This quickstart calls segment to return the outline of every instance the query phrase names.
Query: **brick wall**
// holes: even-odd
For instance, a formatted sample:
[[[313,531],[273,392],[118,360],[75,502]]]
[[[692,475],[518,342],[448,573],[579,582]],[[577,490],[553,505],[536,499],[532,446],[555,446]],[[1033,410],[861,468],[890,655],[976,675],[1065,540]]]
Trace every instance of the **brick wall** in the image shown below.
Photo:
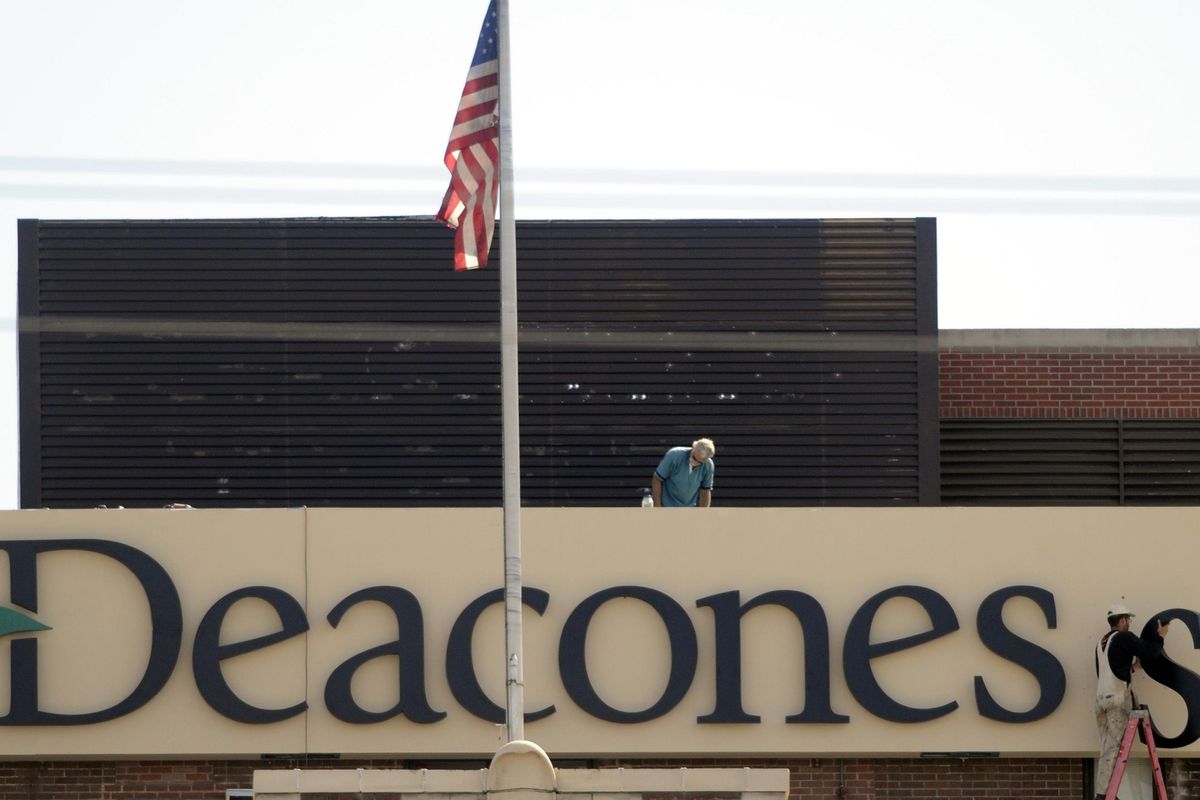
[[[1174,800],[1187,800],[1191,798],[1200,798],[1200,759],[1170,759],[1163,761],[1165,782],[1168,797]]]
[[[1078,759],[988,759],[984,760],[920,759],[792,759],[603,760],[594,762],[597,767],[676,767],[685,766],[788,767],[791,771],[791,797],[818,800],[929,800],[936,798],[971,800],[1045,800],[1084,797],[1083,761]],[[222,800],[226,788],[250,788],[254,769],[326,768],[390,768],[437,767],[438,763],[395,759],[349,760],[335,761],[220,761],[208,760],[87,762],[0,762],[0,800]],[[1181,788],[1200,785],[1200,767],[1189,761],[1184,782],[1171,784]],[[1187,795],[1171,793],[1173,800]]]
[[[787,767],[791,772],[791,797],[818,800],[927,800],[938,798],[969,800],[1047,800],[1053,798],[1084,798],[1086,761],[1068,758],[928,759],[753,758],[749,759],[624,759],[591,761],[596,767]],[[220,800],[228,788],[251,788],[254,769],[333,768],[447,768],[446,763],[393,759],[355,760],[319,761],[282,760],[262,761],[183,760],[109,761],[32,761],[0,763],[0,800]],[[1200,797],[1200,759],[1168,759],[1163,762],[1171,800]],[[485,767],[485,763],[455,764],[454,768]]]
[[[942,331],[939,337],[940,412],[942,417],[1006,417],[1029,418],[1080,417],[1125,418],[1200,418],[1200,335],[1195,331],[1022,331]]]
[[[872,759],[795,758],[781,759],[601,760],[593,763],[599,767],[670,767],[691,766],[788,767],[791,771],[791,797],[817,800],[1048,800],[1054,798],[1086,798],[1085,760],[1079,759]],[[446,764],[397,759],[351,760],[334,761],[227,761],[211,760],[86,762],[82,761],[0,763],[0,800],[221,800],[228,788],[251,788],[254,769],[331,768],[444,768]],[[1168,759],[1163,761],[1169,796],[1174,800],[1200,797],[1200,759]],[[455,764],[459,769],[483,764]]]
[[[216,761],[142,761],[92,762],[56,761],[52,762],[12,762],[0,764],[0,800],[88,800],[106,798],[133,800],[148,800],[160,798],[191,799],[223,798],[226,788],[251,788],[253,770],[265,766],[260,762]]]

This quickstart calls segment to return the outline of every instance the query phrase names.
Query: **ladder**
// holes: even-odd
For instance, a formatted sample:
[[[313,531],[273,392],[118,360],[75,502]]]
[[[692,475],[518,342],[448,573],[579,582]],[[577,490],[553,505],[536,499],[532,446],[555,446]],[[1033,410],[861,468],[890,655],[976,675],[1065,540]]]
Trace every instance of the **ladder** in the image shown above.
[[[1156,797],[1160,800],[1167,800],[1165,785],[1152,730],[1149,711],[1147,705],[1140,705],[1132,710],[1128,722],[1119,750],[1118,756],[1105,795],[1105,800],[1114,800],[1117,795],[1130,753],[1134,736],[1140,724],[1142,730],[1143,739],[1146,744],[1151,764]]]

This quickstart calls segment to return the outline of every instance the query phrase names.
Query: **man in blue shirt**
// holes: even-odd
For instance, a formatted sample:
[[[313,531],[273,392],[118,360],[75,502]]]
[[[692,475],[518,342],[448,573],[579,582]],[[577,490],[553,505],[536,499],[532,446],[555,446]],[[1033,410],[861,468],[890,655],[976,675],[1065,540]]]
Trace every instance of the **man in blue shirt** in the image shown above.
[[[663,457],[652,478],[652,494],[655,507],[710,506],[715,468],[713,461],[715,446],[711,439],[702,438],[694,441],[691,447],[676,447],[669,450]]]

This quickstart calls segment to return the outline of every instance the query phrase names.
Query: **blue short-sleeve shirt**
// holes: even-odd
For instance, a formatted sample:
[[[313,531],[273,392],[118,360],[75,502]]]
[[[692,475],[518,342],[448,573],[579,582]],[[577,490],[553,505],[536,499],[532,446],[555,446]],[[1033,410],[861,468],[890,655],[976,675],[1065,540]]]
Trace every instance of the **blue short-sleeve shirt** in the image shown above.
[[[704,463],[694,468],[690,466],[691,447],[676,447],[669,450],[662,459],[655,472],[663,484],[661,500],[664,507],[697,506],[701,490],[712,491],[715,466],[712,458],[707,459]]]

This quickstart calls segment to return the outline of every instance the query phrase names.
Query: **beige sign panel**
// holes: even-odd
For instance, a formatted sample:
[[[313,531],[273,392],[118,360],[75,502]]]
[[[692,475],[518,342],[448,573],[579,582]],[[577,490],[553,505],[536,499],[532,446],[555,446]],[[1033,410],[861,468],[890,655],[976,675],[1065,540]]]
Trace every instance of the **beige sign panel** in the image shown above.
[[[525,584],[533,606],[525,614],[526,711],[542,713],[525,731],[552,756],[969,753],[1083,755],[1095,752],[1093,652],[1108,604],[1121,601],[1139,615],[1200,608],[1195,565],[1200,552],[1196,509],[526,509],[523,514]],[[502,587],[501,515],[498,509],[297,509],[232,511],[168,510],[25,511],[0,513],[0,612],[0,715],[0,751],[9,757],[220,756],[302,753],[473,756],[491,754],[502,744],[503,726],[485,717],[504,700],[503,609],[480,598]],[[178,597],[177,651],[153,646],[151,629],[170,615],[127,554],[133,550],[160,566]],[[1189,712],[1181,695],[1138,673],[1134,687],[1166,736],[1182,732]],[[1177,621],[1168,637],[1168,655],[1187,669],[1200,672],[1200,657],[1185,624]],[[95,719],[121,704],[137,706],[113,718]],[[1200,756],[1195,742],[1167,754]]]

